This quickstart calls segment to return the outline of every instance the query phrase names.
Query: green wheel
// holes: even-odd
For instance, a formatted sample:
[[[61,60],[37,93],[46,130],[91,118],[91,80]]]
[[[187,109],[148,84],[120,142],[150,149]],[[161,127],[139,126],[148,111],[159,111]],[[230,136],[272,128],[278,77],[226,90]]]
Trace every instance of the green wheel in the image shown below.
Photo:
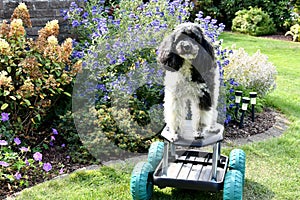
[[[146,162],[139,162],[135,167],[131,175],[130,190],[133,200],[148,200],[151,198],[153,191],[153,180],[152,182],[153,169],[150,163]]]
[[[155,170],[158,165],[162,159],[163,158],[164,148],[164,142],[160,142],[159,141],[152,143],[149,149],[148,154],[148,161],[152,166],[154,170]]]
[[[229,157],[229,169],[232,169],[237,170],[241,172],[243,176],[243,182],[245,178],[245,168],[246,156],[244,151],[240,149],[235,149],[231,151]]]
[[[241,172],[237,170],[229,170],[226,174],[224,182],[223,195],[223,200],[242,200],[243,198],[243,176]]]

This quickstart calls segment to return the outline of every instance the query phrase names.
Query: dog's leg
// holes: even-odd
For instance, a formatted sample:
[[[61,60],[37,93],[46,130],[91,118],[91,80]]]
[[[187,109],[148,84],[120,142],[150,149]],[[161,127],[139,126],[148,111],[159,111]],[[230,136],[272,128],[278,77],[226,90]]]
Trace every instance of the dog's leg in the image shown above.
[[[193,133],[195,138],[201,138],[203,137],[201,133],[202,132],[201,127],[200,125],[202,116],[201,115],[201,111],[199,105],[199,101],[191,98],[191,104],[192,120],[192,125]]]
[[[175,136],[174,140],[177,140],[178,138],[177,132],[178,130],[178,126],[176,118],[178,117],[176,110],[177,105],[176,104],[176,97],[170,90],[166,89],[165,88],[164,105],[164,118],[170,133]]]
[[[214,134],[219,132],[220,130],[216,128],[215,123],[216,125],[215,115],[214,117],[215,113],[214,110],[212,108],[209,110],[201,110],[201,126],[203,133],[214,133]]]

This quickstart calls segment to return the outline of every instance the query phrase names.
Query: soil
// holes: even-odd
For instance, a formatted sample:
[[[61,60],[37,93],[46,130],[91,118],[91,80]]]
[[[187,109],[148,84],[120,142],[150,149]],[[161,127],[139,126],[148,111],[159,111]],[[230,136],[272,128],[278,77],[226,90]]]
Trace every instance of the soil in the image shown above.
[[[288,121],[285,119],[278,113],[270,109],[265,109],[263,113],[256,114],[254,122],[252,122],[250,116],[246,116],[244,120],[243,128],[239,128],[239,123],[234,121],[228,124],[225,128],[225,135],[224,141],[225,145],[229,146],[245,144],[245,143],[259,141],[272,137],[276,137],[281,135],[288,126]],[[63,174],[68,174],[76,170],[81,169],[87,169],[84,167],[90,166],[90,163],[77,163],[72,161],[67,154],[67,150],[58,146],[54,146],[43,152],[43,162],[51,162],[53,169],[48,173],[46,178],[41,174],[34,172],[27,172],[30,181],[28,187],[22,186],[24,187],[10,185],[8,182],[0,181],[0,199],[4,199],[8,196],[12,195],[20,191],[25,188],[33,186],[37,184],[56,177],[59,176],[58,171],[63,167]],[[262,36],[267,38],[291,41],[291,37],[285,36],[281,34],[276,35],[268,36]]]
[[[275,116],[273,112],[269,109],[267,109],[263,112],[258,114],[254,117],[254,122],[252,122],[252,118],[250,116],[246,116],[243,123],[241,128],[239,127],[240,123],[236,121],[231,121],[225,128],[225,139],[236,140],[234,139],[242,138],[246,138],[252,135],[254,135],[265,132],[266,131],[274,125],[275,121]]]
[[[224,140],[225,145],[233,146],[240,145],[252,142],[262,141],[270,138],[279,136],[288,128],[289,122],[286,118],[279,113],[271,109],[266,108],[262,113],[255,114],[255,118],[253,122],[251,117],[246,115],[242,128],[239,127],[239,122],[233,121],[225,127]]]

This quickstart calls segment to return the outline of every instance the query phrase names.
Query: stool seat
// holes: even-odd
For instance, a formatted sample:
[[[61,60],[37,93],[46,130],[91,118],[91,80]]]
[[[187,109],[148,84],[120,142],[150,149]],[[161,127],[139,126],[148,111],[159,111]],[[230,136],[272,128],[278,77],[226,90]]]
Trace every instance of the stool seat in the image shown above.
[[[174,141],[174,137],[175,137],[171,132],[170,134],[168,127],[165,127],[162,132],[161,135],[170,142],[172,142],[176,145],[180,146],[197,147],[202,147],[217,143],[223,140],[223,136],[224,126],[218,123],[217,122],[215,129],[219,131],[217,132],[208,132],[210,131],[200,134],[204,137],[199,138],[195,138],[193,133],[191,120],[185,120],[185,124],[183,129],[181,133],[179,134],[178,135],[178,139]]]

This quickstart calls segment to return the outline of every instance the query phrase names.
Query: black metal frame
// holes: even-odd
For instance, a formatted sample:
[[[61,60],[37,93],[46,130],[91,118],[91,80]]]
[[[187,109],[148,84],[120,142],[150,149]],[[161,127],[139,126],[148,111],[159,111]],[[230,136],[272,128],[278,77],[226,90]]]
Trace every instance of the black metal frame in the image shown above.
[[[185,189],[208,191],[213,191],[215,192],[223,189],[224,180],[228,165],[228,157],[221,155],[221,142],[223,139],[223,129],[221,129],[219,133],[204,139],[187,140],[181,139],[175,142],[165,139],[163,159],[155,170],[153,176],[153,183],[161,188],[168,187],[173,187]],[[209,145],[213,145],[213,152],[200,151],[201,147],[207,146]],[[168,131],[167,127],[166,129],[162,131]],[[188,147],[187,149],[183,149],[184,147]]]

